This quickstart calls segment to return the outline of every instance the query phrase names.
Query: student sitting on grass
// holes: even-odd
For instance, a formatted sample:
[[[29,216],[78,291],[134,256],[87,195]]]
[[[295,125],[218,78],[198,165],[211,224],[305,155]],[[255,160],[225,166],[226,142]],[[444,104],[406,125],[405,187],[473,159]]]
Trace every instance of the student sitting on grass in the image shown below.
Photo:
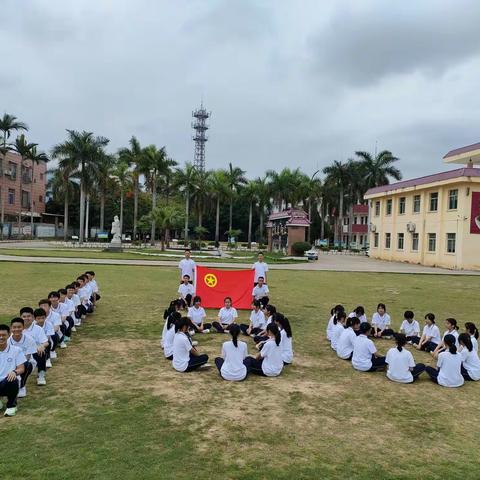
[[[472,344],[474,350],[478,353],[478,344],[479,332],[475,324],[471,322],[466,322],[465,325],[466,332],[471,336],[471,340]]]
[[[87,277],[89,281],[89,283],[93,292],[93,298],[95,305],[101,298],[101,296],[99,292],[99,287],[95,277],[95,272],[93,271],[88,271],[84,273]]]
[[[224,302],[224,307],[221,308],[218,314],[218,321],[212,322],[212,326],[220,333],[227,333],[231,325],[235,324],[238,317],[237,311],[232,305],[232,301],[231,297],[225,297]]]
[[[76,331],[76,327],[81,325],[81,313],[78,312],[78,308],[80,304],[80,299],[75,293],[75,286],[72,284],[70,284],[65,287],[66,295],[65,301],[71,310],[70,314],[73,319],[74,323],[74,328],[73,326],[72,331]]]
[[[4,324],[0,324],[0,398],[7,397],[6,409],[3,416],[11,417],[16,415],[17,398],[19,390],[19,384],[16,376],[23,376],[25,368],[26,359],[21,349],[20,349],[8,343],[10,332],[10,328]],[[0,400],[0,410],[4,407]]]
[[[446,348],[444,341],[445,336],[450,335],[454,336],[456,344],[457,350],[459,349],[458,338],[459,336],[457,322],[454,318],[447,318],[445,321],[445,325],[447,330],[444,333],[442,341],[439,343],[433,352],[431,352],[432,356],[437,357],[439,353],[445,350]]]
[[[338,341],[345,328],[347,317],[345,311],[340,312],[335,316],[334,321],[333,329],[331,333],[331,346],[334,351],[337,351]]]
[[[52,360],[57,358],[56,348],[59,344],[62,335],[60,330],[61,320],[61,316],[54,312],[50,309],[51,302],[47,299],[41,299],[38,303],[39,308],[44,310],[46,314],[46,318],[45,323],[51,325],[51,329],[50,327],[43,328],[49,340],[50,348],[50,359]],[[46,332],[48,331],[50,335]]]
[[[401,383],[413,383],[425,369],[425,365],[421,363],[417,364],[415,362],[412,354],[404,348],[407,342],[405,334],[397,333],[395,336],[397,347],[388,350],[385,361],[388,366],[386,375],[390,380]]]
[[[188,331],[190,324],[190,320],[186,317],[182,317],[177,323],[175,328],[176,330],[173,343],[173,356],[172,365],[174,369],[180,372],[190,372],[208,363],[208,356],[205,354],[200,354],[192,344]]]
[[[244,363],[244,361],[248,354],[247,345],[245,342],[237,340],[240,333],[240,328],[236,323],[229,329],[232,340],[224,342],[222,346],[221,357],[215,358],[215,364],[222,378],[229,381],[241,381],[245,379],[247,375],[247,369]]]
[[[66,313],[66,317],[64,321],[68,331],[67,336],[71,338],[71,333],[76,331],[75,323],[73,318],[75,313],[75,307],[73,301],[67,298],[67,289],[58,289],[59,297],[59,304],[62,309],[62,311]]]
[[[266,327],[266,321],[264,312],[261,309],[261,305],[260,301],[256,300],[253,303],[253,309],[250,315],[250,321],[249,325],[245,324],[240,324],[240,329],[244,335],[255,335],[263,331]]]
[[[161,347],[164,348],[164,341],[168,328],[168,320],[171,315],[176,312],[177,312],[181,315],[180,313],[182,309],[182,302],[178,299],[176,299],[171,301],[169,307],[165,310],[164,315],[165,323],[164,323],[160,344],[161,342]]]
[[[258,283],[254,287],[252,291],[252,302],[256,301],[260,301],[263,309],[269,304],[269,291],[268,287],[264,282],[264,277],[259,275],[258,279]]]
[[[344,307],[339,304],[332,308],[330,313],[331,315],[329,320],[327,324],[326,335],[327,340],[331,342],[331,334],[333,330],[335,316],[339,313],[345,311]]]
[[[365,322],[360,324],[360,335],[355,339],[352,360],[352,364],[353,368],[360,371],[369,372],[376,371],[385,367],[385,357],[377,355],[377,350],[372,340],[368,339],[368,335],[371,331],[372,327],[368,322]]]
[[[437,345],[441,342],[440,331],[438,327],[435,323],[435,316],[432,312],[425,315],[425,325],[423,329],[422,335],[418,343],[413,342],[416,348],[420,350],[424,350],[427,352],[432,352],[436,349]]]
[[[470,381],[476,381],[480,380],[480,360],[478,354],[475,350],[472,344],[471,336],[467,333],[461,333],[458,340],[460,345],[459,352],[462,359],[462,363],[461,372],[465,380]]]
[[[404,314],[404,319],[399,330],[405,334],[407,343],[412,344],[418,344],[420,340],[420,327],[418,322],[414,318],[414,311],[407,310]]]
[[[440,385],[446,387],[461,387],[464,383],[464,378],[461,373],[462,357],[457,351],[456,344],[456,338],[452,335],[449,334],[444,337],[443,342],[446,349],[438,354],[437,368],[426,366],[426,373],[430,376],[431,380]]]
[[[182,279],[182,283],[180,283],[178,290],[179,298],[182,302],[184,308],[191,307],[192,303],[192,299],[194,295],[195,291],[193,286],[190,282],[190,277],[188,274],[184,274]]]
[[[292,332],[290,323],[287,317],[277,312],[273,317],[276,324],[280,331],[281,337],[281,341],[280,345],[282,353],[282,358],[284,365],[288,365],[292,363],[293,359]]]
[[[388,313],[386,313],[386,307],[384,303],[379,303],[377,307],[377,312],[374,313],[372,317],[372,335],[377,338],[385,337],[387,339],[392,337],[394,333],[390,326],[391,324],[391,319]]]
[[[64,303],[60,303],[60,295],[57,291],[53,291],[48,294],[48,299],[51,303],[51,310],[59,315],[61,319],[60,332],[61,330],[62,338],[60,347],[65,348],[62,344],[66,345],[70,340],[71,334],[71,330],[69,322],[67,321],[68,313],[68,308]]]
[[[193,306],[188,309],[187,315],[191,322],[191,328],[193,328],[195,332],[205,333],[209,333],[211,328],[212,328],[212,324],[208,323],[204,323],[206,316],[205,311],[201,304],[201,297],[195,296],[193,299]]]
[[[81,275],[75,280],[79,285],[77,292],[83,306],[84,306],[86,313],[82,317],[82,321],[87,313],[93,313],[93,304],[90,299],[91,295],[91,292],[86,283],[87,281],[87,276]]]
[[[283,369],[284,363],[282,357],[282,350],[280,346],[281,340],[281,335],[277,326],[273,323],[268,323],[267,330],[268,340],[265,342],[261,351],[255,358],[250,356],[245,359],[244,363],[247,368],[248,372],[253,374],[272,377],[280,375]]]
[[[166,330],[164,335],[163,340],[164,355],[166,359],[171,360],[173,359],[173,345],[174,339],[176,332],[176,325],[180,320],[182,318],[180,312],[177,311],[170,314],[167,319],[165,324],[166,326]]]
[[[365,314],[365,311],[363,306],[357,306],[348,316],[348,318],[358,318],[360,321],[360,323],[368,322],[368,320]]]
[[[354,342],[357,337],[357,331],[360,332],[360,327],[361,321],[356,317],[349,317],[346,321],[345,327],[342,332],[337,342],[337,346],[336,351],[338,357],[345,360],[351,360],[352,358],[354,346]]]
[[[47,339],[48,344],[45,349],[46,365],[47,368],[51,368],[52,364],[50,359],[51,351],[51,344],[50,340],[51,336],[54,336],[54,328],[52,324],[46,320],[46,314],[45,310],[41,308],[34,309],[34,323],[42,328],[44,332]]]
[[[265,326],[258,334],[253,337],[256,344],[258,344],[267,340],[268,340],[267,328],[269,324],[274,322],[273,317],[277,312],[275,306],[268,304],[264,311],[265,319]]]

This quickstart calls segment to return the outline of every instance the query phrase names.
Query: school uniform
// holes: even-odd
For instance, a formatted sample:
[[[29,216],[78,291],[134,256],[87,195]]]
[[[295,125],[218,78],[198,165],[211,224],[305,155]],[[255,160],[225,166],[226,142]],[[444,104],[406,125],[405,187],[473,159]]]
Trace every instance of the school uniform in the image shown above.
[[[174,337],[173,344],[173,354],[172,365],[174,369],[180,372],[188,372],[196,369],[208,362],[208,356],[204,354],[196,356],[191,353],[192,347],[191,340],[189,336],[182,332],[177,332]]]
[[[195,261],[190,258],[191,259],[184,258],[179,262],[179,266],[178,267],[181,271],[181,275],[182,279],[185,275],[188,275],[191,282],[192,281],[193,283],[196,265]]]
[[[411,383],[418,378],[418,377],[425,369],[425,364],[415,364],[413,356],[409,351],[404,348],[400,351],[397,347],[389,349],[387,353],[385,361],[388,366],[386,375],[390,380],[401,383]]]
[[[476,336],[472,335],[470,336],[473,348],[473,350],[477,352],[478,354],[478,340],[474,337]]]
[[[420,331],[420,327],[418,321],[414,320],[410,323],[408,320],[404,319],[399,330],[403,331],[405,335],[408,342],[412,342],[414,344],[418,344],[420,340],[420,336],[419,335]]]
[[[20,349],[25,359],[24,363],[25,367],[24,373],[20,377],[20,388],[24,388],[26,384],[28,378],[32,372],[34,367],[32,357],[37,351],[37,346],[35,341],[29,334],[22,333],[22,336],[18,342],[14,340],[12,336],[10,336],[7,342],[10,346]]]
[[[460,353],[452,354],[449,350],[441,352],[438,356],[437,367],[436,369],[427,365],[426,370],[432,381],[446,387],[461,387],[464,383],[464,378],[461,373],[462,359]]]
[[[196,308],[198,307],[193,306],[188,309],[187,317],[191,320],[191,325],[197,332],[200,329],[198,328],[206,317],[206,313],[203,307]],[[204,323],[203,326],[204,330],[212,328],[212,324],[208,323]]]
[[[265,262],[260,262],[258,261],[253,264],[252,269],[253,271],[254,269],[254,282],[255,286],[258,282],[258,277],[263,277],[266,282],[267,280],[266,275],[269,269],[267,263]]]
[[[184,307],[186,306],[190,306],[195,292],[193,285],[189,283],[187,284],[182,283],[179,285],[178,292],[182,300],[184,301]]]
[[[63,311],[67,313],[65,320],[65,324],[69,330],[71,332],[74,326],[75,326],[74,317],[75,313],[75,309],[74,305],[72,301],[66,297],[65,297],[63,301],[59,303],[59,305],[63,305]],[[71,336],[69,335],[67,334],[67,336]],[[62,315],[63,317],[63,312]]]
[[[51,310],[56,313],[60,315],[61,319],[61,323],[60,328],[61,331],[64,336],[70,338],[71,336],[71,327],[69,322],[67,319],[69,315],[69,311],[67,305],[60,301],[56,307],[51,306]]]
[[[327,340],[331,341],[331,336],[333,331],[335,315],[332,315],[329,320],[327,324],[326,335]]]
[[[266,321],[265,316],[262,310],[257,310],[259,311],[252,310],[250,316],[250,322],[252,326],[250,333],[250,335],[254,335],[262,331],[266,328]],[[243,334],[248,335],[247,331],[250,325],[244,324],[240,324],[240,328]]]
[[[233,307],[227,308],[223,306],[220,310],[218,315],[219,321],[212,322],[212,326],[220,333],[224,333],[222,326],[228,329],[231,324],[233,324],[238,316],[237,310]]]
[[[16,407],[16,401],[19,389],[20,388],[16,377],[12,382],[7,379],[8,374],[21,365],[26,363],[27,360],[21,349],[11,345],[9,342],[3,351],[0,351],[0,397],[7,396],[7,401],[6,408],[12,408]]]
[[[338,321],[335,325],[334,323],[333,329],[331,335],[331,346],[334,351],[336,351],[338,343],[338,341],[342,333],[345,329],[343,325],[339,322]]]
[[[268,287],[265,283],[261,287],[257,284],[253,289],[252,291],[252,295],[254,299],[260,301],[261,304],[264,309],[269,303],[269,295],[268,297],[269,291]]]
[[[96,301],[100,300],[101,297],[99,293],[99,289],[98,284],[95,278],[94,277],[91,281],[90,279],[90,283],[92,287],[93,292],[95,295],[95,299]]]
[[[459,353],[462,359],[462,363],[461,372],[465,380],[477,381],[480,380],[480,359],[477,352],[473,348],[470,352],[466,347],[462,347]]]
[[[277,345],[274,339],[269,338],[265,343],[260,353],[262,359],[258,360],[252,357],[248,357],[243,361],[249,373],[253,373],[259,375],[272,377],[280,375],[284,365],[282,357],[282,351],[280,345]]]
[[[336,351],[338,357],[345,360],[351,360],[353,352],[354,346],[354,341],[356,340],[357,336],[355,332],[352,327],[348,327],[342,331],[339,338],[337,342],[337,346]]]
[[[348,316],[348,318],[355,318],[355,317],[359,319],[360,321],[360,323],[364,323],[368,322],[367,316],[364,314],[360,316],[356,316],[358,315],[354,312],[351,312]]]
[[[385,357],[377,357],[374,355],[377,351],[373,341],[369,339],[365,334],[361,334],[355,339],[352,360],[352,365],[354,369],[365,372],[370,371],[375,371],[385,366]]]
[[[46,372],[46,361],[48,357],[49,342],[47,337],[42,327],[38,326],[33,321],[29,328],[24,328],[24,333],[31,336],[36,343],[36,347],[46,343],[48,344],[45,350],[43,355],[41,355],[36,352],[32,355],[37,365],[38,372]]]
[[[248,353],[246,343],[242,341],[237,341],[237,348],[232,341],[223,342],[222,349],[222,357],[217,357],[215,360],[215,364],[222,378],[231,381],[241,381],[245,379],[247,375],[247,369],[243,362]]]
[[[446,335],[451,335],[455,337],[455,344],[458,350],[460,346],[458,341],[459,335],[458,331],[457,329],[453,329],[451,332],[447,330],[448,331],[445,331],[443,335],[442,340],[444,340]]]
[[[376,329],[383,329],[382,336],[392,336],[394,333],[393,329],[390,328],[391,323],[391,319],[388,313],[386,313],[382,316],[377,312],[375,312],[372,317],[372,329],[375,334]]]
[[[422,347],[422,349],[428,352],[433,352],[441,341],[440,331],[436,323],[431,325],[424,325],[422,336],[430,337],[430,340],[425,343]]]
[[[168,330],[167,328],[163,338],[164,354],[165,358],[172,360],[173,358],[173,345],[175,334],[175,326],[173,323]]]
[[[293,360],[293,354],[292,337],[288,337],[284,329],[280,329],[281,338],[280,345],[282,353],[282,359],[285,364],[291,364]]]
[[[50,322],[54,328],[54,334],[50,337],[51,345],[50,351],[55,353],[57,345],[62,342],[63,334],[60,328],[62,324],[61,316],[50,308],[48,316],[46,317],[46,321]],[[58,331],[57,329],[58,326]]]

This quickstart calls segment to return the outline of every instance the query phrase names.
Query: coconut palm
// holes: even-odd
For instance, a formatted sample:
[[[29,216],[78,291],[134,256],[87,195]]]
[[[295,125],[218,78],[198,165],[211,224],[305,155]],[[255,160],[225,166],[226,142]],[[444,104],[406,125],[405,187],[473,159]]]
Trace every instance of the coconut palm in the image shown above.
[[[43,152],[38,152],[35,144],[31,150],[29,155],[29,159],[31,162],[31,176],[30,199],[30,215],[31,231],[31,235],[33,235],[33,227],[34,229],[33,220],[33,195],[34,173],[35,165],[39,165],[42,161],[43,162],[47,163],[49,160],[48,156]]]
[[[211,196],[215,199],[216,203],[216,212],[215,235],[215,241],[218,245],[219,240],[220,224],[220,205],[222,200],[228,198],[229,194],[229,189],[228,176],[226,171],[222,169],[213,171],[209,179],[209,191]]]
[[[111,173],[112,178],[119,187],[120,195],[120,231],[123,232],[123,223],[124,201],[125,192],[132,181],[132,173],[129,164],[124,160],[120,159],[114,166]]]
[[[366,189],[389,184],[390,182],[390,177],[398,181],[402,179],[402,174],[393,164],[400,159],[396,157],[388,150],[384,150],[375,155],[364,151],[359,151],[355,152],[356,156],[359,158],[362,164]]]
[[[105,206],[107,193],[111,189],[112,183],[111,175],[115,164],[115,156],[104,153],[98,157],[97,167],[94,172],[94,184],[96,192],[98,195],[100,203],[100,231],[103,232],[105,228]]]
[[[264,225],[265,211],[268,207],[269,209],[271,196],[270,188],[267,177],[259,177],[255,179],[256,187],[256,192],[258,201],[259,211],[259,230],[260,242],[264,242]]]
[[[155,207],[144,219],[154,223],[158,229],[160,234],[161,246],[161,251],[165,250],[165,237],[167,230],[178,228],[182,225],[184,213],[178,205],[174,204],[168,205],[160,205]]]
[[[308,177],[305,187],[307,195],[308,210],[308,214],[310,222],[312,221],[313,204],[319,201],[321,202],[322,188],[322,183],[320,179],[315,177],[318,172],[317,170],[309,179]],[[312,241],[311,230],[311,226],[309,226],[308,231],[308,242],[311,243]]]
[[[24,122],[18,121],[17,117],[6,113],[4,113],[3,117],[0,118],[0,132],[2,132],[1,142],[2,148],[1,154],[5,155],[7,151],[7,143],[12,133],[22,130],[23,131],[28,131],[28,126]]]
[[[268,178],[272,196],[279,211],[290,206],[291,207],[296,207],[305,196],[308,177],[301,172],[299,168],[292,170],[288,168],[285,168],[279,172],[272,170],[268,170],[266,174]]]
[[[208,198],[209,180],[212,172],[203,170],[197,170],[194,179],[194,193],[193,198],[195,206],[198,216],[198,226],[203,228],[203,216]]]
[[[244,199],[248,202],[249,206],[248,229],[247,236],[248,248],[251,248],[252,234],[253,206],[258,202],[257,186],[256,182],[250,180],[241,190],[241,194]]]
[[[245,171],[244,171],[238,167],[233,167],[231,162],[229,163],[229,167],[227,171],[227,177],[229,188],[229,231],[233,230],[233,203],[237,193],[239,187],[247,183],[247,180],[245,176]]]
[[[183,169],[177,169],[175,173],[174,184],[179,191],[185,196],[185,216],[184,237],[185,245],[187,245],[188,241],[189,220],[190,200],[194,192],[195,186],[196,169],[195,166],[187,162]]]

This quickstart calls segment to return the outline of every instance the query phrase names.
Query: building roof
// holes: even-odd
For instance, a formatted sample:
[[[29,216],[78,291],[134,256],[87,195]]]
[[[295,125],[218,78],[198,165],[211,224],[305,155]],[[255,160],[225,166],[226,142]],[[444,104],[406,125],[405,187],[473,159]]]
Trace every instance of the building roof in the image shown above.
[[[480,142],[474,144],[454,149],[448,152],[443,158],[445,163],[460,163],[465,164],[471,162],[474,164],[480,164]]]
[[[272,220],[288,219],[285,224],[288,226],[309,226],[310,222],[308,218],[308,214],[304,210],[298,209],[288,209],[281,212],[272,213],[269,217],[269,220],[266,226],[269,227],[272,225]]]
[[[433,183],[465,177],[480,177],[480,168],[461,168],[426,176],[408,180],[402,181],[387,185],[371,188],[366,192],[365,197],[382,193],[391,192],[397,190],[419,186]]]

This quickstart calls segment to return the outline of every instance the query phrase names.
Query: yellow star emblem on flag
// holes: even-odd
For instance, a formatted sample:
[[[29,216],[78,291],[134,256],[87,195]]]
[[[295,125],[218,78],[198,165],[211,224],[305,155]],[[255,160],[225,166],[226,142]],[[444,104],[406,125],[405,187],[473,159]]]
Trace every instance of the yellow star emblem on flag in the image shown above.
[[[216,286],[218,281],[216,276],[214,274],[210,273],[209,273],[204,276],[204,281],[207,286],[211,288],[213,288]]]

